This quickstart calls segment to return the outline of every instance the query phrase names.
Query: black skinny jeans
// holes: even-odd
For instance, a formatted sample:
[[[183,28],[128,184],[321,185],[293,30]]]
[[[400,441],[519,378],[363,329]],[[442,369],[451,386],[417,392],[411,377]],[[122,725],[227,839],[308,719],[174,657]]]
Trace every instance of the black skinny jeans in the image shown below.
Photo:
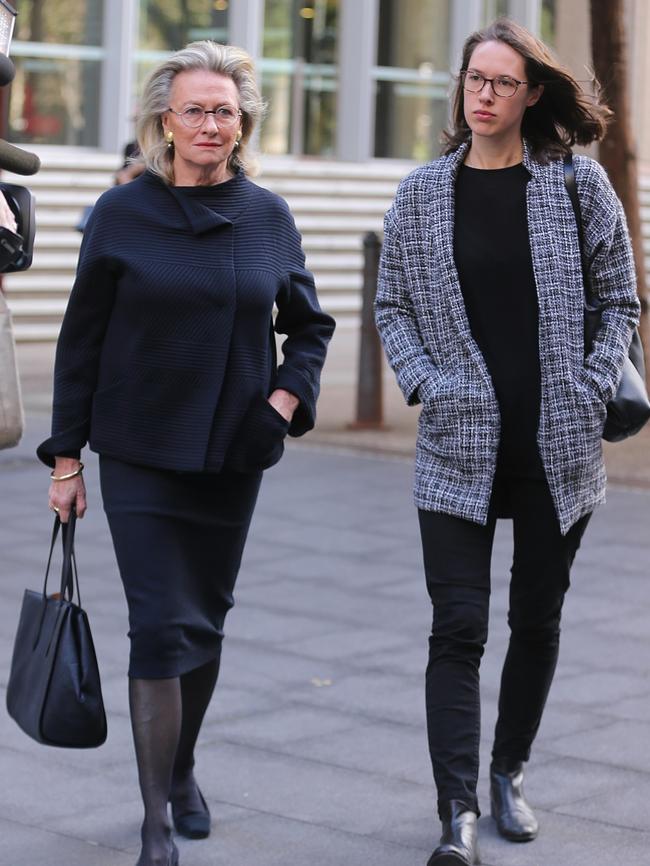
[[[526,761],[539,726],[558,658],[561,613],[564,597],[569,585],[570,569],[590,515],[584,516],[562,537],[546,480],[501,478],[495,489],[486,526],[441,513],[418,511],[428,592],[433,604],[433,622],[426,676],[426,703],[429,746],[438,797],[438,808],[441,818],[448,817],[448,800],[458,799],[479,815],[476,790],[479,764],[480,722],[479,665],[487,638],[490,588],[490,563],[497,515],[496,496],[506,494],[513,521],[514,549],[509,602],[510,641],[502,673],[493,757]]]

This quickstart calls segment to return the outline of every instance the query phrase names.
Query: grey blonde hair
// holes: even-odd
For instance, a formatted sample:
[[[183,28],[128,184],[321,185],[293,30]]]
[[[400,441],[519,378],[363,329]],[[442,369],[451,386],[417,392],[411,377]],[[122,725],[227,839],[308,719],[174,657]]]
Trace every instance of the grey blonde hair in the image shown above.
[[[242,137],[238,146],[229,157],[228,168],[233,172],[242,169],[248,176],[257,173],[257,161],[250,147],[251,137],[263,114],[264,106],[256,82],[253,60],[243,49],[206,40],[190,43],[170,56],[153,71],[145,82],[137,124],[137,137],[143,159],[147,168],[170,184],[174,183],[173,164],[173,149],[168,146],[164,139],[162,116],[169,107],[172,84],[176,75],[183,71],[203,70],[226,76],[232,79],[237,88],[239,96],[239,107],[242,113]]]

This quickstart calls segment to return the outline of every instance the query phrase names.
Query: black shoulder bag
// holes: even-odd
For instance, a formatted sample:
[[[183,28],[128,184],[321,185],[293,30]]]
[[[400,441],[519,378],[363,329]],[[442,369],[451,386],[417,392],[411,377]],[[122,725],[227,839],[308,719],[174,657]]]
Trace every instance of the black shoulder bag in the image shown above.
[[[620,441],[639,432],[650,417],[650,402],[645,383],[645,370],[643,349],[639,331],[635,328],[628,354],[625,360],[621,379],[617,391],[607,405],[607,414],[602,437],[609,442]],[[581,255],[581,262],[585,300],[584,309],[584,336],[585,356],[589,353],[595,335],[601,324],[602,309],[591,290],[588,267],[585,256],[583,231],[580,205],[577,189],[572,154],[567,154],[564,159],[564,172],[565,184],[572,203],[577,225]]]
[[[7,707],[10,715],[26,734],[42,744],[62,747],[83,748],[99,746],[106,740],[107,728],[98,667],[88,619],[81,605],[74,549],[75,514],[72,510],[69,524],[62,524],[56,515],[42,592],[25,590],[14,648],[7,690]],[[61,525],[63,542],[63,559],[60,592],[51,596],[47,596],[47,582],[54,548]],[[73,602],[75,586],[78,604]]]

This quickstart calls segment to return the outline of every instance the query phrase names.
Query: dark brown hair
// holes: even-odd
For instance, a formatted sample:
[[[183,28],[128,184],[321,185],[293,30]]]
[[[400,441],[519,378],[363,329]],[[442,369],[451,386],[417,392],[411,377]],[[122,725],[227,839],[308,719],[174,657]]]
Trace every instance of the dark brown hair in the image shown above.
[[[470,35],[464,44],[461,71],[467,69],[473,52],[479,44],[490,41],[499,41],[513,48],[524,60],[527,80],[530,86],[544,84],[543,94],[535,105],[527,108],[522,121],[522,134],[531,147],[533,158],[540,162],[562,157],[575,144],[586,145],[603,137],[612,112],[600,99],[600,90],[595,79],[591,80],[595,96],[586,95],[569,70],[558,62],[547,46],[524,27],[506,18],[500,18],[485,28]],[[447,154],[455,150],[463,143],[471,139],[471,131],[464,117],[464,90],[459,76],[453,96],[452,128],[443,132],[443,152]]]

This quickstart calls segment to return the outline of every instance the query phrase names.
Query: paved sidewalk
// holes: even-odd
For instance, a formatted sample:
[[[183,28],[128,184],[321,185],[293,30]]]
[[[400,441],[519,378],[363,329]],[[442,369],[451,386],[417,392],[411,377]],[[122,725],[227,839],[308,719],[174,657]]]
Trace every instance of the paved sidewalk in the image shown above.
[[[389,398],[389,417],[401,419],[393,431],[395,455],[365,454],[336,425],[352,403],[350,385],[353,340],[339,336],[341,350],[326,377],[320,431],[303,444],[291,443],[281,464],[267,473],[238,583],[237,604],[228,619],[221,680],[205,725],[199,753],[198,776],[214,816],[211,840],[179,843],[182,866],[424,866],[438,836],[425,735],[423,677],[430,612],[422,578],[415,512],[410,500],[411,464],[402,454],[416,414]],[[538,810],[543,830],[535,843],[514,846],[497,838],[490,818],[485,780],[500,668],[505,649],[509,523],[500,522],[495,549],[491,637],[483,664],[482,856],[485,866],[645,866],[650,863],[650,594],[648,589],[650,489],[612,486],[607,505],[596,514],[575,565],[573,587],[567,600],[560,665],[528,776],[527,792]],[[127,662],[126,611],[99,499],[95,457],[89,454],[86,473],[91,509],[79,527],[78,556],[84,599],[95,634],[109,717],[109,739],[103,748],[81,753],[32,744],[0,709],[0,866],[133,866],[137,855],[140,808],[129,728],[125,671]],[[22,591],[40,584],[51,519],[45,507],[46,471],[34,460],[34,446],[47,431],[48,349],[20,349],[30,427],[19,448],[0,453],[1,514],[0,703],[4,703],[9,661]]]

